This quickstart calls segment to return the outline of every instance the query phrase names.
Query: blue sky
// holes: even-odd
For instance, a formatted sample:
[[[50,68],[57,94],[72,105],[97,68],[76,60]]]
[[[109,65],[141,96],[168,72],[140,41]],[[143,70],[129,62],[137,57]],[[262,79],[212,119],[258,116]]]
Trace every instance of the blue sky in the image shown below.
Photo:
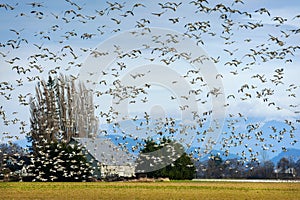
[[[138,2],[134,1],[115,1],[124,6],[121,10],[115,9],[109,11],[105,9],[115,2],[97,1],[75,1],[73,5],[66,1],[58,1],[40,2],[42,6],[33,7],[30,1],[3,1],[16,8],[12,10],[1,7],[0,18],[1,51],[0,59],[1,69],[0,80],[2,87],[6,81],[13,86],[14,90],[4,89],[0,96],[1,108],[6,114],[6,120],[0,120],[0,129],[3,135],[2,140],[7,141],[4,137],[6,134],[24,138],[25,133],[19,134],[22,120],[26,123],[25,132],[29,131],[29,106],[20,105],[18,95],[34,94],[34,87],[37,81],[27,81],[37,75],[47,80],[49,71],[56,69],[57,73],[71,74],[75,76],[82,71],[82,67],[76,67],[76,64],[86,63],[90,50],[99,47],[110,38],[118,37],[122,33],[137,28],[141,23],[148,27],[153,27],[175,31],[181,33],[187,32],[187,23],[209,22],[210,26],[206,32],[196,31],[187,34],[196,34],[189,39],[197,44],[197,35],[202,39],[203,44],[199,43],[199,48],[220,62],[214,64],[216,71],[223,76],[218,83],[222,83],[222,95],[225,99],[225,119],[230,115],[237,116],[241,114],[250,120],[246,124],[256,120],[263,124],[273,120],[280,122],[290,120],[298,126],[295,120],[300,119],[299,81],[298,77],[300,60],[299,48],[293,52],[294,56],[287,54],[285,59],[276,59],[264,61],[258,54],[255,61],[246,55],[262,49],[279,52],[286,48],[299,45],[300,36],[290,31],[300,29],[300,18],[293,18],[299,14],[300,3],[296,0],[286,1],[267,1],[251,0],[232,5],[232,1],[223,1],[222,3],[235,9],[248,12],[251,16],[235,14],[228,14],[228,18],[233,21],[230,34],[222,33],[224,20],[220,18],[221,12],[201,13],[194,4],[183,3],[179,5],[176,11],[161,7],[160,3],[168,2],[148,1],[140,1],[144,6],[138,6],[133,9],[134,17],[129,12],[127,17],[122,16]],[[171,116],[178,119],[182,117],[180,97],[174,101],[170,100],[170,96],[175,96],[180,89],[173,90],[162,84],[154,84],[148,91],[147,103],[140,103],[145,96],[139,96],[136,104],[129,104],[127,110],[130,116],[143,116],[145,112],[160,116]],[[189,70],[194,68],[191,64],[182,59],[167,66],[162,63],[160,58],[152,62],[145,59],[157,56],[144,48],[142,57],[135,60],[129,59],[116,59],[105,69],[110,70],[117,66],[117,62],[124,62],[132,67],[119,72],[121,78],[127,77],[143,64],[166,66],[182,76]],[[201,113],[211,110],[213,105],[212,97],[206,94],[212,89],[198,83],[190,86],[192,90],[201,88],[202,94],[195,96],[201,100],[196,104]],[[97,112],[107,111],[112,102],[111,97],[104,96],[95,99],[95,103],[100,105]],[[47,48],[51,52],[64,59],[55,62],[48,57],[35,59],[29,57],[36,54],[48,53],[42,48]],[[276,74],[275,70],[283,68],[282,84],[277,85],[271,81]],[[261,98],[257,98],[257,92],[261,93],[265,89],[270,89],[273,94],[268,96],[268,101],[264,102]],[[13,66],[31,68],[30,72],[18,74]],[[263,27],[251,30],[250,28],[244,29],[242,25],[249,25],[257,23],[263,24]],[[8,44],[10,39],[20,41],[20,48],[14,49]],[[270,40],[271,35],[284,42],[283,46],[278,45],[275,41]],[[255,11],[261,8],[267,8],[271,16],[265,13],[261,14]],[[219,1],[210,1],[204,6],[213,7],[220,3]],[[96,90],[105,91],[110,87],[109,83],[108,86],[98,85]],[[157,80],[163,80],[168,74],[156,73]],[[267,78],[265,83],[256,78],[252,78],[258,74]],[[242,62],[237,66],[225,64],[234,60]],[[274,18],[281,17],[286,20],[283,24],[279,24]],[[199,75],[193,75],[184,79],[187,83]],[[92,34],[90,39],[82,39],[85,33]],[[244,88],[244,92],[239,92],[242,86],[247,84],[251,89]],[[106,79],[110,84],[116,79],[112,76]],[[71,46],[77,58],[73,56],[67,46]],[[40,67],[44,71],[40,73],[33,65]],[[285,146],[297,147],[298,143],[290,146],[288,142]],[[179,19],[175,24],[169,19]],[[128,41],[128,46],[132,46],[132,40]],[[8,126],[4,125],[6,121],[10,121]],[[296,139],[300,138],[295,130]],[[106,13],[100,16],[102,9]],[[226,98],[233,94],[235,98]],[[99,66],[105,62],[100,60]],[[163,13],[159,18],[157,13]],[[178,5],[181,1],[175,1]],[[100,119],[101,123],[106,120]],[[290,141],[288,135],[286,140]]]

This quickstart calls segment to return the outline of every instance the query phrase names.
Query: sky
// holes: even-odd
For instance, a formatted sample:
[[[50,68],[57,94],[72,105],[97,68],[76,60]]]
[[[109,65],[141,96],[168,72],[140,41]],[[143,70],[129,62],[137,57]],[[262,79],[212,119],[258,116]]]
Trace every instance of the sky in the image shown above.
[[[46,80],[50,73],[53,77],[60,73],[75,76],[84,81],[96,82],[90,86],[97,91],[104,92],[114,87],[113,82],[120,79],[123,84],[140,87],[147,83],[152,86],[146,89],[147,95],[140,94],[119,104],[110,95],[95,96],[96,114],[109,111],[110,106],[121,113],[119,119],[124,118],[130,119],[144,116],[145,112],[156,118],[173,117],[179,120],[191,120],[192,112],[196,111],[202,114],[214,110],[207,121],[212,126],[226,126],[229,121],[236,117],[240,124],[236,125],[239,132],[247,132],[246,126],[258,122],[262,125],[274,122],[279,126],[287,120],[299,127],[300,112],[299,87],[300,61],[299,48],[291,48],[299,45],[300,37],[296,30],[300,29],[299,1],[295,0],[286,1],[272,0],[261,1],[255,0],[238,2],[230,1],[203,1],[202,6],[213,8],[222,4],[234,10],[240,10],[242,14],[220,11],[202,12],[195,1],[188,2],[148,1],[78,1],[51,1],[47,2],[17,1],[5,1],[1,3],[0,11],[0,57],[1,71],[0,75],[1,89],[0,101],[2,117],[5,111],[5,118],[0,119],[1,140],[23,140],[30,127],[29,106],[19,101],[24,95],[27,103],[30,97],[35,95],[34,88],[39,78]],[[159,51],[153,51],[154,47],[161,47],[159,42],[173,38],[168,34],[177,35],[177,43],[168,43],[182,53],[180,58],[169,64],[164,63],[174,55],[169,49],[168,53],[162,56]],[[297,129],[294,138],[286,136],[284,145],[280,144],[275,148],[289,147],[298,148],[299,144],[289,144],[300,137]],[[128,57],[120,58],[116,52],[132,53],[132,50],[139,50],[143,53],[135,52],[137,57],[133,59]],[[220,128],[214,136],[220,139],[224,129]],[[195,58],[211,58],[200,62],[190,62]],[[127,66],[122,70],[115,70],[122,62]],[[190,90],[200,90],[199,94],[187,94]],[[94,59],[93,52],[105,53]],[[259,13],[260,8],[266,8],[270,15],[266,12]],[[200,71],[186,75],[188,71],[197,69]],[[132,78],[139,74],[145,74],[140,78]],[[100,117],[101,124],[105,124],[105,119]],[[270,134],[266,128],[264,137]],[[273,59],[268,56],[277,52]],[[103,71],[108,72],[107,76],[101,75]],[[132,130],[129,126],[127,122],[125,129]],[[17,70],[30,69],[24,73]],[[97,83],[105,80],[107,85]],[[252,29],[257,24],[262,27]],[[192,25],[199,28],[193,31]],[[226,15],[228,20],[221,19]],[[189,96],[188,100],[181,96]],[[271,92],[265,96],[259,96]],[[189,106],[185,111],[185,105]],[[204,80],[200,81],[201,76]]]

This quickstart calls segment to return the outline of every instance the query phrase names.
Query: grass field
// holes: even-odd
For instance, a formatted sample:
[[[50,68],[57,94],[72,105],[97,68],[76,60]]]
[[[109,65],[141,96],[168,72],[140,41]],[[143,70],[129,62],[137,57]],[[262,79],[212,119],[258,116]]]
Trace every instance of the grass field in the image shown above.
[[[273,199],[271,200],[280,199],[300,199],[300,183],[252,183],[230,182],[200,182],[183,181],[179,182],[149,182],[145,183],[135,182],[102,182],[80,183],[29,183],[19,182],[21,183],[3,182],[0,183],[0,199],[127,199],[210,199]]]

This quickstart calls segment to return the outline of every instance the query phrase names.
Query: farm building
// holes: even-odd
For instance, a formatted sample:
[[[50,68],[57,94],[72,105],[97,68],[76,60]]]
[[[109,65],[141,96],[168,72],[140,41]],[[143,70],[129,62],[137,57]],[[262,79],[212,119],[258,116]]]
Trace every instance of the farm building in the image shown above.
[[[110,139],[104,138],[72,138],[69,144],[77,144],[82,146],[88,162],[92,165],[93,169],[94,169],[93,174],[97,179],[109,179],[115,177],[121,177],[127,178],[135,176],[135,159],[133,155],[118,148]]]
[[[274,172],[276,176],[276,178],[295,178],[297,174],[295,168],[290,168],[284,169],[278,168],[280,169],[275,169]]]

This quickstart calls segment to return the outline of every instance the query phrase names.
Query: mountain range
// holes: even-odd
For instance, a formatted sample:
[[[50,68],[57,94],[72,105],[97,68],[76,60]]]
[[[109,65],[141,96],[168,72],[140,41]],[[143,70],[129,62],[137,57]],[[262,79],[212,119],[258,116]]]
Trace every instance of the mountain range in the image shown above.
[[[285,151],[283,151],[276,156],[271,159],[271,161],[275,164],[277,164],[281,158],[285,157],[285,158],[293,160],[294,162],[298,162],[296,161],[300,160],[300,149],[289,148]]]

